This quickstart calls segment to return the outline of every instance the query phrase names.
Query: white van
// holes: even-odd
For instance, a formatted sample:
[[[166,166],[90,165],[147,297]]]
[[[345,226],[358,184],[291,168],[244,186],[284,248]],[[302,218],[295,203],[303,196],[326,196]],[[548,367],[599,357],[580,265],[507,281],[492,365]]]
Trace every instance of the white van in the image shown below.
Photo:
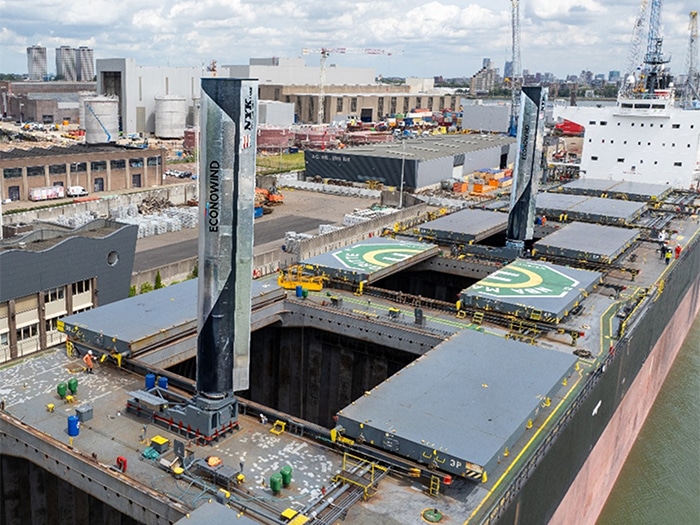
[[[66,193],[68,197],[76,197],[87,196],[88,194],[87,190],[81,186],[69,186]]]

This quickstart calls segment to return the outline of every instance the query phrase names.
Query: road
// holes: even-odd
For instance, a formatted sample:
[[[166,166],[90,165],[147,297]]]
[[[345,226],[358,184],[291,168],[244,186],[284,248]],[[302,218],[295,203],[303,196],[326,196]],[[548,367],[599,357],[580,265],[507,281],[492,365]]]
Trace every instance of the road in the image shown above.
[[[293,231],[300,233],[317,234],[319,224],[341,225],[344,215],[356,209],[365,209],[377,201],[371,199],[356,197],[328,195],[319,193],[287,189],[283,191],[286,200],[283,205],[274,207],[273,212],[254,221],[254,254],[263,253],[271,250],[280,249],[286,232]],[[155,268],[197,255],[198,228],[138,239],[134,265],[134,272]]]
[[[269,220],[254,223],[254,244],[255,248],[277,243],[280,250],[287,231],[302,233],[318,234],[318,225],[328,222],[317,218],[311,218],[295,215],[282,216]],[[198,252],[198,239],[196,235],[197,229],[183,233],[180,238],[184,236],[191,237],[183,240],[173,239],[172,244],[165,245],[136,252],[133,271],[138,272],[154,268],[192,257],[197,256]],[[255,254],[265,250],[256,249]]]

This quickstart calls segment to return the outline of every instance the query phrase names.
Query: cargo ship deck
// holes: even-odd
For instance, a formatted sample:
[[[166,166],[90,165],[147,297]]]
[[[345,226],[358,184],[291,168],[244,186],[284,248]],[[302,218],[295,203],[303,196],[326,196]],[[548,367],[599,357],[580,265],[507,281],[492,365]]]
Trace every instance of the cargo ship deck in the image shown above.
[[[144,388],[144,376],[116,367],[109,359],[96,365],[95,374],[84,374],[82,360],[58,348],[7,364],[0,372],[3,432],[15,437],[17,448],[35,448],[40,463],[55,460],[55,471],[142,523],[174,523],[212,499],[231,507],[231,520],[248,523],[336,523],[339,519],[358,524],[420,522],[424,511],[438,510],[448,524],[494,520],[508,506],[615,357],[617,343],[633,332],[639,319],[662,296],[675,268],[697,256],[698,221],[691,208],[648,209],[606,213],[620,201],[608,200],[581,214],[604,229],[581,236],[581,223],[546,222],[529,258],[498,262],[477,245],[458,254],[442,241],[429,238],[444,227],[397,235],[396,246],[408,246],[416,256],[390,254],[391,240],[374,240],[356,251],[363,262],[360,269],[352,268],[352,258],[330,253],[304,263],[334,275],[337,287],[301,295],[282,293],[271,278],[255,281],[253,322],[260,328],[271,322],[292,325],[294,316],[303,312],[303,323],[343,323],[343,335],[376,340],[405,336],[404,346],[418,357],[409,365],[337,413],[338,432],[241,400],[240,428],[206,445],[125,411],[133,392]],[[381,277],[410,268],[427,268],[432,264],[475,275],[475,284],[462,291],[456,306],[379,289]],[[67,326],[81,326],[108,339],[117,319],[105,308],[66,318]],[[671,232],[666,242],[682,249],[668,261],[660,257],[656,229]],[[186,336],[177,351],[190,352],[194,344],[188,315],[175,319]],[[609,420],[617,405],[601,398],[588,417]],[[271,478],[287,465],[293,470],[290,484],[273,493]],[[153,353],[135,354],[128,358],[138,370],[152,369]],[[59,398],[57,384],[78,379],[77,393],[69,400]],[[378,242],[388,257],[374,269],[367,261],[377,262],[377,255],[366,256]],[[167,387],[191,395],[186,379]],[[76,431],[67,418],[75,414],[85,418]],[[212,455],[223,462],[217,469],[203,465]],[[157,330],[125,336],[144,340]],[[462,227],[443,235],[473,235]],[[167,450],[155,455],[152,446],[166,442]],[[132,491],[144,497],[135,512]],[[561,215],[567,211],[560,202],[551,205]],[[487,220],[483,228],[493,228],[494,221]]]

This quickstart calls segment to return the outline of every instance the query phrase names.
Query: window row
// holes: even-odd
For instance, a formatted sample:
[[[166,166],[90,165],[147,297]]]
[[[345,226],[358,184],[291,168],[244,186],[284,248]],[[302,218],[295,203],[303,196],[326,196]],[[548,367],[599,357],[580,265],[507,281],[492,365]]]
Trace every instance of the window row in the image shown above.
[[[675,167],[682,167],[682,161],[678,161],[673,163],[674,168]],[[591,156],[591,160],[594,161],[598,161],[600,157],[596,156]],[[620,163],[624,163],[626,159],[622,158],[617,158],[617,162]],[[643,159],[639,159],[639,164],[643,164],[644,163]],[[654,161],[654,165],[658,165],[658,161]]]
[[[678,123],[674,123],[671,125],[672,129],[680,129],[681,125]],[[599,121],[598,125],[603,126],[607,126],[608,122],[606,121]],[[595,121],[589,121],[588,124],[592,126],[598,123]],[[630,122],[630,127],[635,127],[636,123],[634,122]],[[643,122],[639,123],[639,127],[645,127],[645,123]],[[659,122],[659,128],[664,128],[664,124]],[[654,127],[654,122],[649,123],[649,127]],[[690,124],[689,127],[690,129],[694,129],[694,124]],[[617,122],[617,126],[621,126],[621,122]]]
[[[22,178],[22,167],[16,167],[14,168],[3,168],[3,178],[7,179],[12,178]],[[28,177],[41,176],[45,176],[45,165],[39,166],[28,166],[26,169]],[[67,173],[66,164],[54,164],[48,166],[50,175],[61,175]],[[87,172],[87,162],[70,163],[70,173]],[[107,161],[94,161],[90,163],[90,171],[103,171],[107,170]],[[110,168],[116,170],[126,168],[126,159],[110,160]],[[128,160],[130,168],[141,168],[145,165],[143,158],[133,158]],[[161,166],[161,157],[150,157],[145,161],[149,167]]]
[[[90,285],[91,281],[90,279],[84,280],[72,283],[72,294],[74,295],[79,294],[90,291],[91,287]]]
[[[32,338],[38,336],[38,323],[35,323],[16,330],[17,341],[20,341]]]
[[[44,291],[44,302],[47,303],[53,302],[64,299],[64,287],[59,287]]]
[[[614,139],[610,139],[608,143],[613,144],[615,143]],[[642,146],[642,141],[637,141],[637,146]],[[624,140],[622,144],[626,145],[628,144],[628,140]],[[646,146],[652,146],[652,142],[648,142],[647,141]],[[662,143],[661,146],[666,148],[667,144],[668,143]],[[676,143],[670,143],[671,147],[676,147]],[[691,148],[691,144],[689,143],[685,145],[687,148]],[[592,143],[592,138],[588,138],[588,143]],[[601,139],[601,143],[606,143],[606,139]]]

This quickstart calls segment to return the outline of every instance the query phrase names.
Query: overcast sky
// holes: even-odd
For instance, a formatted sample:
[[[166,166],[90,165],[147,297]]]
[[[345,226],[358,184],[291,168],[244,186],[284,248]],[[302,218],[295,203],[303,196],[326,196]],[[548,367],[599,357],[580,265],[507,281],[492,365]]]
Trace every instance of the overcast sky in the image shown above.
[[[334,54],[328,60],[340,66],[368,67],[385,76],[454,77],[473,75],[488,56],[501,71],[511,54],[511,0],[368,0],[0,0],[0,73],[27,73],[26,47],[36,44],[47,47],[48,72],[55,72],[55,48],[65,45],[93,47],[95,58],[135,58],[137,65],[201,66],[215,60],[220,64],[247,64],[250,57],[298,57],[304,47],[380,48],[392,55]],[[624,69],[631,35],[640,0],[521,0],[521,53],[523,70],[550,72],[561,78],[585,69],[598,73]],[[685,71],[689,38],[689,12],[700,7],[698,0],[665,0],[661,17],[665,53],[672,56],[671,68],[676,74]],[[306,56],[307,65],[318,65],[317,56]]]

